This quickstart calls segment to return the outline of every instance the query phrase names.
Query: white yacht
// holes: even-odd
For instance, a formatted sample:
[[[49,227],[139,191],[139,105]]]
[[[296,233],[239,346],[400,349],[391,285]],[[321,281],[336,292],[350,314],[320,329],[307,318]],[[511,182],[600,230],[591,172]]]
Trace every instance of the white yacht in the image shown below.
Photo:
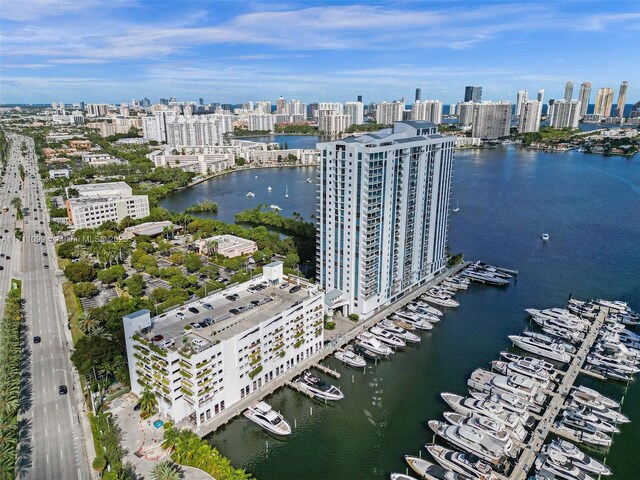
[[[606,433],[619,433],[619,429],[610,423],[603,420],[592,412],[588,407],[582,406],[576,407],[568,407],[563,413],[564,418],[583,421],[597,430]]]
[[[272,187],[270,186],[268,186],[267,189],[270,193],[272,191]]]
[[[530,378],[519,375],[511,375],[507,376],[494,373],[481,368],[478,368],[472,372],[467,384],[471,388],[486,393],[506,393],[515,395],[528,403],[542,405],[546,397],[540,392],[538,384]]]
[[[580,450],[573,444],[565,440],[557,439],[543,447],[542,452],[545,453],[555,451],[561,453],[572,461],[577,467],[586,472],[596,473],[594,474],[609,476],[612,474],[611,470],[602,463],[587,455]]]
[[[379,340],[383,343],[396,348],[401,348],[406,346],[405,340],[385,329],[375,326],[370,328],[369,332],[373,335]]]
[[[572,398],[581,403],[596,408],[601,405],[611,409],[620,409],[621,405],[620,403],[608,397],[603,395],[591,388],[581,385],[573,388],[570,394]]]
[[[465,475],[462,475],[444,468],[439,465],[435,464],[423,459],[413,456],[405,455],[405,459],[411,468],[417,473],[420,478],[427,480],[471,480],[471,478]]]
[[[288,186],[286,186],[285,189],[285,198],[289,198],[288,190]]]
[[[537,471],[541,471],[541,470],[552,473],[556,479],[561,480],[595,480],[595,479],[579,469],[572,461],[561,453],[555,451],[551,451],[548,453],[538,455],[535,461],[535,466]]]
[[[334,353],[334,357],[346,364],[358,368],[362,368],[366,366],[366,362],[363,357],[350,350],[339,350]]]
[[[508,412],[512,412],[521,417],[523,421],[528,420],[529,412],[536,412],[540,410],[540,407],[531,404],[524,401],[521,397],[508,393],[485,393],[474,391],[470,391],[469,393],[472,398],[482,401],[498,404]]]
[[[514,457],[518,454],[519,450],[514,444],[509,431],[506,427],[504,423],[496,421],[487,417],[479,415],[475,415],[467,416],[451,412],[445,412],[444,417],[450,424],[458,426],[466,426],[474,428],[484,433],[502,446],[509,457]]]
[[[306,181],[307,183],[311,183],[312,182],[311,178],[307,178]]]
[[[271,406],[265,402],[262,401],[249,408],[244,412],[244,416],[251,420],[266,430],[277,435],[286,436],[290,435],[292,432],[291,428],[287,421],[280,414],[273,410]]]
[[[611,310],[621,313],[625,313],[631,315],[636,315],[636,312],[630,309],[627,302],[619,301],[614,301],[602,299],[597,299],[595,303]]]
[[[524,336],[510,335],[508,338],[518,347],[526,351],[557,361],[566,363],[570,362],[571,357],[564,347],[564,344],[552,343],[548,343],[538,340],[537,338]]]
[[[356,343],[362,346],[368,350],[376,354],[385,356],[389,355],[393,352],[391,348],[381,343],[375,336],[368,332],[364,332],[355,337],[357,338]]]
[[[456,447],[469,452],[490,463],[495,465],[502,462],[505,458],[506,453],[502,445],[495,441],[484,432],[468,426],[458,426],[452,425],[442,422],[432,420],[427,423],[437,436],[439,436]]]
[[[563,417],[560,421],[555,422],[554,427],[559,431],[570,433],[572,435],[580,442],[596,446],[602,446],[607,447],[611,445],[612,441],[611,437],[604,433],[595,429],[593,426],[587,424],[586,422],[575,419]]]
[[[634,374],[640,372],[640,369],[635,366],[635,365],[621,359],[605,356],[595,352],[587,356],[587,362],[593,365],[605,367],[614,369],[624,373]]]
[[[550,237],[548,233],[542,233],[541,237],[544,242],[548,241]]]
[[[412,333],[390,321],[385,319],[379,323],[381,328],[403,339],[407,342],[416,343],[421,341],[421,338],[417,334]]]
[[[480,283],[496,286],[507,286],[509,283],[507,279],[501,278],[492,274],[488,273],[478,272],[469,270],[465,270],[463,273],[464,276],[475,282]]]
[[[416,478],[409,475],[408,475],[400,473],[391,473],[390,476],[390,480],[418,480]]]
[[[440,321],[440,316],[431,312],[430,310],[435,310],[426,308],[429,305],[424,302],[416,302],[416,304],[410,304],[406,306],[404,311],[408,314],[416,316],[422,319],[431,323],[436,323]]]
[[[275,204],[271,204],[270,207],[272,209],[276,211],[281,211],[282,209],[282,208]]]
[[[492,401],[473,398],[467,398],[454,394],[445,392],[440,395],[450,407],[457,413],[464,415],[469,415],[478,414],[494,420],[503,422],[512,429],[517,437],[525,438],[527,436],[523,426],[531,418],[526,409],[520,413],[516,413],[506,410],[504,406]]]
[[[422,330],[432,330],[433,326],[431,323],[413,316],[410,316],[404,313],[397,312],[389,318],[394,321],[401,321],[408,324],[417,329]]]
[[[539,326],[552,325],[566,329],[578,330],[584,332],[588,331],[590,323],[570,313],[569,311],[560,309],[548,309],[544,310],[532,309],[526,309],[526,311]],[[566,312],[566,314],[560,313],[561,312]]]
[[[255,197],[255,193],[250,191],[245,195],[248,197]]]
[[[343,394],[338,387],[329,384],[320,378],[308,372],[304,372],[303,376],[299,383],[300,387],[314,396],[318,399],[336,401],[344,398]]]
[[[421,298],[430,303],[438,305],[449,308],[455,308],[459,306],[459,303],[453,299],[442,293],[434,292],[430,291],[422,295]]]
[[[629,423],[630,421],[627,416],[616,410],[607,407],[598,401],[596,400],[586,403],[584,403],[572,397],[571,397],[568,404],[568,408],[580,409],[586,407],[590,409],[591,413],[605,421],[616,424]]]
[[[556,372],[555,366],[551,363],[544,360],[531,357],[523,356],[519,355],[509,352],[505,351],[501,351],[500,356],[506,359],[511,362],[517,362],[521,360],[525,360],[537,368],[542,369],[552,374]]]
[[[431,455],[441,466],[445,468],[461,474],[466,475],[475,480],[498,480],[490,465],[474,455],[468,453],[456,452],[434,444],[427,444],[426,448]]]
[[[497,360],[491,362],[492,368],[503,375],[516,374],[524,375],[533,379],[539,383],[543,388],[547,388],[555,381],[555,377],[547,371],[531,364],[525,360],[521,360],[516,362],[506,362]]]

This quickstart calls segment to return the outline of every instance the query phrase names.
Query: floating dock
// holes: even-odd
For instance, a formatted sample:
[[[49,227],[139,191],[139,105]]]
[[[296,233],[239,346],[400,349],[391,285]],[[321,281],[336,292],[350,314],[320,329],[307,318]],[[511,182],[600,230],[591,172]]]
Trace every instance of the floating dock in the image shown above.
[[[556,393],[550,394],[551,400],[520,456],[510,475],[508,480],[527,480],[529,471],[534,464],[536,457],[550,432],[557,434],[574,441],[580,441],[574,437],[569,438],[564,432],[556,431],[553,426],[555,419],[561,411],[567,397],[579,374],[584,372],[582,366],[588,353],[596,340],[608,313],[608,309],[602,309],[592,324],[587,335],[583,341],[580,348],[573,357],[568,369],[564,375]]]

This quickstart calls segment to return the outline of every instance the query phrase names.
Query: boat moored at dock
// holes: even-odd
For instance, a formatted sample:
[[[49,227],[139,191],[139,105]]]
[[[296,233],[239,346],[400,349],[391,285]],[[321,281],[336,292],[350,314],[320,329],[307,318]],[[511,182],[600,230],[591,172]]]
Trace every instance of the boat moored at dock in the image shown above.
[[[283,416],[273,410],[271,406],[263,401],[261,401],[250,407],[244,412],[244,416],[251,420],[266,430],[276,435],[285,436],[291,435],[292,431],[290,426]]]

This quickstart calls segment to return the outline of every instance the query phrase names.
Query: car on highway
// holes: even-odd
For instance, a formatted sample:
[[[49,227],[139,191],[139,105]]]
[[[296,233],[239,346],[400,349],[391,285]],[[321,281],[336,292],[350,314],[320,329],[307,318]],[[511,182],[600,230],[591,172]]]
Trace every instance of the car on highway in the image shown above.
[[[49,269],[49,267],[46,263],[44,266],[45,269]]]
[[[12,258],[8,255],[7,254],[5,258],[8,260],[9,260]]]
[[[59,396],[60,395],[64,395],[68,393],[68,389],[66,385],[60,385],[58,389]]]
[[[4,270],[4,267],[2,266],[0,266],[0,270]]]
[[[200,312],[199,311],[197,308],[193,307],[189,307],[188,310],[192,313],[196,314]]]
[[[48,257],[48,253],[47,252],[43,252],[42,255],[46,257],[47,255]]]
[[[41,337],[39,336],[34,336],[33,339],[34,344],[37,344],[41,342]]]
[[[230,301],[236,301],[239,297],[239,295],[237,294],[233,294],[231,295],[227,295],[225,298]]]

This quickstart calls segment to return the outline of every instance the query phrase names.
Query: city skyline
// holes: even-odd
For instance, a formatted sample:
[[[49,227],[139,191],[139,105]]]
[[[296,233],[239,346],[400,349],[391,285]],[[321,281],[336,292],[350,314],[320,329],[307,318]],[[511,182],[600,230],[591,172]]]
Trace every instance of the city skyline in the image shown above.
[[[429,3],[411,3],[363,5],[331,2],[315,3],[312,8],[296,2],[270,6],[190,1],[185,9],[174,2],[73,2],[53,0],[38,0],[25,5],[3,5],[1,96],[2,103],[36,103],[86,101],[118,103],[145,96],[151,98],[174,96],[181,100],[236,102],[252,99],[298,98],[304,102],[322,99],[348,101],[363,93],[365,102],[413,98],[416,86],[422,89],[422,99],[439,99],[445,104],[463,100],[465,85],[483,86],[483,100],[514,100],[518,90],[547,90],[547,98],[563,98],[564,84],[590,82],[595,90],[606,86],[616,91],[623,80],[629,80],[628,103],[636,102],[640,92],[636,82],[638,66],[617,59],[634,57],[634,35],[640,26],[640,6],[621,2],[603,5],[590,2],[573,2],[569,4]],[[549,46],[546,35],[553,35],[555,45]]]

